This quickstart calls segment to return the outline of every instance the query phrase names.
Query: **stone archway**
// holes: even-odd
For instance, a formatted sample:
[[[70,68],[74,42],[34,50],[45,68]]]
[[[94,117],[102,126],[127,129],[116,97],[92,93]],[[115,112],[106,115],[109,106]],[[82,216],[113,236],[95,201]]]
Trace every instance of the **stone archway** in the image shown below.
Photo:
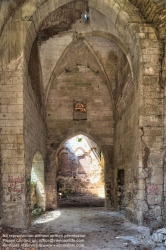
[[[78,134],[78,135],[71,137],[61,144],[57,151],[56,160],[56,170],[57,192],[58,196],[57,202],[58,206],[95,206],[104,206],[105,202],[105,177],[104,168],[105,170],[104,157],[102,151],[96,143],[88,137],[82,134]]]

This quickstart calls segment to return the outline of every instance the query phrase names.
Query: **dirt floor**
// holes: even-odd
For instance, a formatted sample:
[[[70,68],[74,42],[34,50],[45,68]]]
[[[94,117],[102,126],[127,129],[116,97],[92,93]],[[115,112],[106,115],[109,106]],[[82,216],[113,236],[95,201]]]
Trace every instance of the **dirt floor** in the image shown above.
[[[146,231],[145,228],[138,227],[132,224],[127,220],[125,219],[123,215],[117,212],[111,212],[106,211],[104,207],[92,208],[62,208],[58,210],[47,212],[37,219],[33,220],[32,226],[29,231],[30,234],[40,233],[45,234],[51,234],[55,236],[58,234],[60,238],[56,237],[59,240],[60,246],[53,247],[47,248],[51,250],[54,249],[66,249],[71,250],[76,249],[93,250],[102,249],[109,250],[132,249],[142,249],[147,250],[154,249],[148,240],[145,236]],[[67,245],[64,248],[64,243]],[[142,233],[138,232],[142,230]],[[65,242],[67,238],[68,242]],[[70,239],[72,240],[69,244]],[[70,246],[71,243],[74,244]]]
[[[3,238],[3,247],[0,249],[11,250],[41,250],[53,250],[57,249],[64,250],[97,250],[101,249],[106,250],[119,250],[123,249],[134,250],[147,250],[156,249],[161,250],[165,249],[161,247],[155,248],[150,241],[148,236],[149,230],[143,227],[138,227],[129,222],[123,215],[122,213],[108,211],[103,207],[79,207],[75,208],[71,207],[69,208],[62,208],[52,211],[48,211],[32,220],[32,225],[28,231],[17,232],[17,231],[8,232],[8,236]],[[13,243],[7,242],[8,240],[12,240],[12,236],[13,234]]]
[[[81,195],[76,194],[72,195],[68,195],[68,196],[57,200],[57,203],[58,207],[62,208],[67,207],[104,207],[105,203],[105,198],[101,198],[97,196],[90,194],[92,195]]]

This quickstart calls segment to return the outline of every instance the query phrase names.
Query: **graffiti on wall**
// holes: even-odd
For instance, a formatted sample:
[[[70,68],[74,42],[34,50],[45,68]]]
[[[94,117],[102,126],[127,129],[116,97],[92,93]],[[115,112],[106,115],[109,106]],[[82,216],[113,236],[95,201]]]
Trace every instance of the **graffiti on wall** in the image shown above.
[[[158,194],[158,190],[159,192],[158,187],[156,184],[154,184],[149,186],[148,185],[147,191],[148,195],[153,195]]]
[[[10,201],[14,202],[16,201],[20,201],[22,199],[21,194],[23,193],[24,181],[24,177],[21,176],[17,177],[10,175],[8,177],[7,185],[7,189],[8,193],[10,196]]]

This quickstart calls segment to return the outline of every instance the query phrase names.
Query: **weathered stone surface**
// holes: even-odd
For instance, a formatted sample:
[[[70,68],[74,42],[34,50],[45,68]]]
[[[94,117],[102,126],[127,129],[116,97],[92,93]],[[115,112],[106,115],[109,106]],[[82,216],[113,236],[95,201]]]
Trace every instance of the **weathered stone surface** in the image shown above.
[[[165,18],[160,18],[164,15],[165,9],[165,1],[159,1],[151,0],[153,1],[146,0],[144,1],[140,0],[138,1],[134,0],[130,0],[130,2],[134,4],[141,12],[144,17],[146,18],[148,22],[153,22],[154,24],[158,29],[160,33],[160,36],[163,37],[165,33],[165,29],[164,28],[166,24],[166,22]]]
[[[162,210],[160,206],[156,206],[155,208],[155,212],[154,212],[157,217],[160,216],[161,216]]]
[[[162,233],[153,233],[152,238],[155,242],[160,243],[163,241],[163,237],[164,237]]]
[[[138,228],[138,232],[139,232],[146,236],[147,237],[149,237],[151,233],[150,230],[150,228],[141,226],[139,227]]]
[[[163,228],[156,231],[158,233],[166,234],[166,228]]]

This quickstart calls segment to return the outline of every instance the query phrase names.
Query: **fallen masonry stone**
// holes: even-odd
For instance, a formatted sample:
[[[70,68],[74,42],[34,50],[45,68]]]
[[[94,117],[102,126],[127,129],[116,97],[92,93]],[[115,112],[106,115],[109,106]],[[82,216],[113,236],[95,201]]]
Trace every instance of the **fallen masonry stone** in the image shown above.
[[[166,228],[163,228],[156,231],[158,233],[166,234]]]
[[[163,241],[164,237],[162,233],[153,233],[152,238],[155,242],[160,243]]]
[[[165,246],[161,246],[153,248],[153,250],[165,250]]]
[[[159,221],[161,222],[157,222],[157,223],[153,225],[152,229],[155,230],[156,230],[163,227],[163,222]]]
[[[150,237],[150,228],[141,226],[139,227],[138,228],[138,232],[139,232],[148,237],[149,235]]]

